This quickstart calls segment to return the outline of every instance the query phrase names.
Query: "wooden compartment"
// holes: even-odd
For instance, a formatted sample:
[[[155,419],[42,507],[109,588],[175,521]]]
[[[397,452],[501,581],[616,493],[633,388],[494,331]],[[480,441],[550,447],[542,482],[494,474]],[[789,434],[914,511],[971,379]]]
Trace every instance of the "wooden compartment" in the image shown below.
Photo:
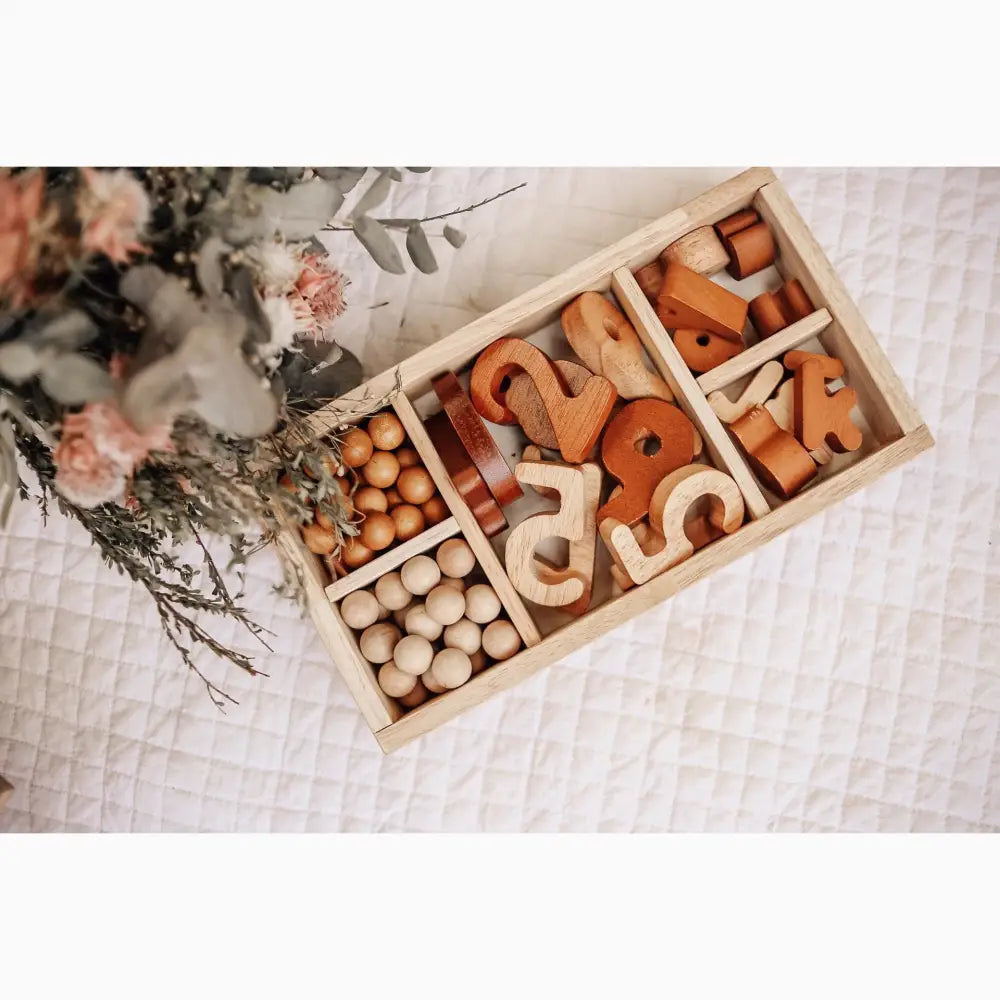
[[[860,488],[933,445],[933,439],[857,309],[771,170],[756,168],[740,174],[415,355],[310,417],[310,428],[318,435],[341,422],[360,400],[392,395],[391,403],[451,511],[458,532],[466,539],[524,642],[523,651],[472,677],[467,683],[404,714],[382,693],[320,580],[310,578],[317,564],[290,526],[281,539],[283,554],[305,573],[308,609],[384,752],[390,752],[523,679]],[[500,554],[454,489],[420,419],[431,411],[431,379],[445,371],[465,369],[487,345],[501,337],[533,338],[559,319],[562,308],[587,289],[612,295],[636,328],[647,355],[701,435],[711,464],[733,477],[743,496],[748,518],[735,533],[719,538],[670,570],[617,596],[604,594],[581,617],[553,625],[528,608],[506,576]],[[798,278],[815,306],[815,312],[698,378],[688,369],[632,274],[681,236],[752,206],[770,226],[778,251],[771,280]],[[763,490],[736,443],[705,400],[709,392],[738,384],[764,363],[799,345],[818,344],[824,351],[841,359],[846,367],[845,382],[857,390],[866,430],[865,448],[827,469],[791,500],[783,501]],[[504,453],[512,463],[520,456]]]

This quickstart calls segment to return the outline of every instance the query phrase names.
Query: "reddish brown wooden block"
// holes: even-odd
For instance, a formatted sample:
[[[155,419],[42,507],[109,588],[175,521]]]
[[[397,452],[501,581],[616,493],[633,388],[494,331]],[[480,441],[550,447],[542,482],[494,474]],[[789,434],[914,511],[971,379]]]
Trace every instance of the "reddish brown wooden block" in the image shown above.
[[[741,444],[755,472],[768,487],[784,499],[788,499],[816,474],[816,465],[805,448],[790,434],[780,428],[768,410],[756,405],[744,415],[729,425],[729,429]]]
[[[751,300],[749,304],[749,315],[754,328],[762,339],[770,336],[794,322],[811,314],[814,310],[813,305],[797,279],[793,279],[774,292],[765,292]]]
[[[559,451],[558,440],[541,397],[531,377],[523,372],[512,377],[505,398],[506,404],[515,414],[522,429],[529,440],[543,448]],[[582,365],[569,361],[560,360],[553,363],[573,396],[579,395],[592,373]]]
[[[470,392],[475,408],[487,419],[500,424],[517,424],[517,416],[506,404],[505,380],[522,371],[528,374],[534,381],[556,435],[562,456],[567,462],[578,463],[584,461],[599,437],[618,395],[609,379],[596,375],[589,377],[580,395],[572,396],[557,369],[545,353],[523,340],[515,338],[502,338],[487,346],[476,362],[471,373]]]
[[[707,278],[680,264],[671,261],[666,268],[656,307],[657,314],[666,329],[691,328],[704,329],[737,343],[742,343],[742,333],[747,316],[748,302]]]
[[[850,411],[857,403],[857,392],[849,387],[843,387],[830,395],[825,386],[826,380],[844,376],[844,366],[837,358],[801,351],[790,351],[782,359],[786,368],[794,371],[794,412],[796,436],[806,449],[813,450],[825,444],[838,453],[857,450],[862,444],[862,433],[850,418]]]
[[[735,279],[742,279],[761,270],[775,261],[775,247],[772,235],[766,223],[761,221],[757,212],[751,209],[745,209],[716,224],[715,229],[729,257],[728,271]]]
[[[685,363],[693,371],[699,374],[709,371],[740,353],[744,350],[744,345],[724,338],[706,330],[684,328],[675,331],[673,337],[674,343]]]

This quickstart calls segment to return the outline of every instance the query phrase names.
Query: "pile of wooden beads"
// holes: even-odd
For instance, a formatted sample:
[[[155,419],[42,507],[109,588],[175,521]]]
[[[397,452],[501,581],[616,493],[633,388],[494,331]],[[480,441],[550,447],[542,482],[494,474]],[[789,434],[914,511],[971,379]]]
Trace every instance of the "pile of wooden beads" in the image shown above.
[[[337,477],[356,516],[359,534],[345,539],[338,559],[346,571],[362,566],[381,552],[418,535],[428,527],[447,519],[449,512],[430,475],[421,463],[419,455],[407,439],[403,425],[394,413],[382,412],[370,418],[365,427],[353,427],[341,440],[341,456],[345,469],[355,481],[352,492],[347,476]],[[319,554],[330,554],[331,548]]]
[[[434,557],[419,554],[406,561],[399,570],[383,575],[370,590],[356,590],[344,598],[339,608],[346,624],[360,633],[359,644],[363,656],[377,669],[380,688],[407,708],[414,708],[432,696],[460,686],[494,662],[512,657],[521,647],[521,637],[510,622],[500,617],[501,603],[492,587],[485,583],[466,583],[476,570],[475,555],[462,538],[451,538],[442,543]]]

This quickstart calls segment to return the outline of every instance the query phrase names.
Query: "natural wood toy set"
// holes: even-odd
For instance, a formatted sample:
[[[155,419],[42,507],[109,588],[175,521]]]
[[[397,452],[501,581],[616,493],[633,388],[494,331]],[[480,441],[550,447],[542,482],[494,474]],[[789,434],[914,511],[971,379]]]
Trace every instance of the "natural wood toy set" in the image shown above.
[[[358,423],[355,479],[345,483],[361,520],[359,538],[332,560],[321,527],[286,528],[279,541],[304,580],[312,618],[384,751],[391,751],[585,644],[866,484],[932,445],[932,438],[868,328],[778,181],[764,168],[745,172],[401,363],[312,417],[316,436],[342,423]],[[357,419],[364,400],[390,398],[384,413]]]

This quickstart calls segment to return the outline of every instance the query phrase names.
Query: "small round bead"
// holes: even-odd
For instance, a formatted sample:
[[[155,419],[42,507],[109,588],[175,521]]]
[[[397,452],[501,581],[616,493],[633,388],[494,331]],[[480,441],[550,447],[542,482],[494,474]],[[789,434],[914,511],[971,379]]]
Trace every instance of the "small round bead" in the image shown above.
[[[505,620],[500,620],[489,623],[484,630],[482,638],[482,648],[488,656],[495,660],[504,660],[509,658],[517,652],[521,645],[521,638],[512,624]]]
[[[356,568],[369,562],[374,556],[374,552],[360,541],[359,536],[352,536],[345,539],[341,552],[341,558],[345,566],[349,568]]]
[[[463,538],[450,538],[441,544],[436,553],[436,561],[445,575],[454,578],[461,578],[471,573],[477,563],[471,548]]]
[[[485,653],[480,647],[475,653],[471,654],[470,659],[472,666],[472,673],[474,675],[482,671],[489,664]]]
[[[367,628],[362,634],[359,643],[362,654],[369,662],[379,664],[384,663],[393,658],[393,651],[401,636],[400,630],[394,625],[386,623],[378,623]]]
[[[461,619],[445,628],[443,636],[445,646],[449,648],[456,648],[461,650],[471,657],[475,653],[481,648],[481,630],[479,626],[466,618]]]
[[[378,672],[378,683],[382,690],[391,697],[401,698],[411,694],[418,680],[416,676],[404,672],[398,669],[394,662],[390,660],[381,666]]]
[[[412,448],[407,447],[405,448],[398,448],[395,453],[401,469],[420,464],[420,457],[416,450]]]
[[[403,585],[412,595],[424,595],[428,593],[439,583],[441,576],[440,570],[436,562],[427,555],[416,555],[403,564],[400,573]]]
[[[399,465],[395,455],[387,451],[375,451],[361,470],[362,476],[369,485],[382,489],[390,487],[395,483],[399,472]]]
[[[367,430],[375,448],[388,451],[395,449],[402,443],[405,437],[405,430],[398,417],[391,413],[382,413],[371,418],[368,423]]]
[[[360,428],[352,428],[344,437],[341,442],[341,456],[345,465],[351,468],[362,466],[370,460],[373,452],[373,444],[368,434]]]
[[[448,518],[450,515],[449,509],[441,496],[432,496],[431,498],[420,505],[427,524],[432,526]]]
[[[396,488],[406,502],[414,504],[421,504],[429,500],[435,492],[435,486],[433,480],[425,468],[421,466],[410,466],[400,472],[396,481]]]
[[[379,604],[374,595],[367,591],[361,590],[348,594],[342,601],[340,607],[341,614],[346,624],[353,629],[362,630],[377,622],[379,614]]]
[[[418,535],[425,529],[425,518],[419,508],[413,505],[404,503],[394,507],[390,515],[395,527],[395,536],[400,541],[406,541]]]
[[[416,603],[407,611],[403,626],[408,634],[422,636],[430,641],[434,641],[440,638],[444,627],[427,614],[423,603]]]
[[[432,668],[423,674],[420,678],[428,692],[432,694],[439,694],[447,689],[434,678]]]
[[[386,495],[383,491],[371,486],[363,486],[353,496],[354,507],[358,512],[365,513],[375,511],[385,513],[388,508]]]
[[[460,593],[465,593],[466,589],[466,585],[464,580],[459,578],[446,577],[442,577],[440,584],[442,586],[447,586],[458,591]]]
[[[363,544],[374,551],[381,551],[392,544],[396,536],[395,524],[392,518],[387,514],[371,510],[366,516],[361,528],[360,538]]]
[[[448,626],[458,621],[465,612],[466,603],[465,596],[454,589],[450,587],[439,585],[430,591],[425,598],[425,608],[428,615],[443,625]]]
[[[468,680],[472,672],[471,660],[467,654],[458,649],[447,648],[440,651],[434,656],[430,672],[433,679],[444,688],[451,689],[459,687]]]
[[[499,614],[501,609],[501,603],[493,588],[486,584],[476,584],[468,588],[466,595],[466,615],[470,620],[479,624],[486,624],[493,621]]]
[[[434,656],[434,650],[429,640],[419,635],[406,635],[398,641],[393,651],[393,659],[399,669],[415,676],[424,673],[429,667]]]
[[[415,708],[427,700],[429,696],[428,691],[421,678],[415,678],[416,683],[411,691],[398,699],[403,706],[409,708]]]
[[[412,594],[402,581],[400,572],[391,572],[381,577],[375,584],[375,595],[381,604],[391,611],[398,610],[406,606],[412,598]]]

